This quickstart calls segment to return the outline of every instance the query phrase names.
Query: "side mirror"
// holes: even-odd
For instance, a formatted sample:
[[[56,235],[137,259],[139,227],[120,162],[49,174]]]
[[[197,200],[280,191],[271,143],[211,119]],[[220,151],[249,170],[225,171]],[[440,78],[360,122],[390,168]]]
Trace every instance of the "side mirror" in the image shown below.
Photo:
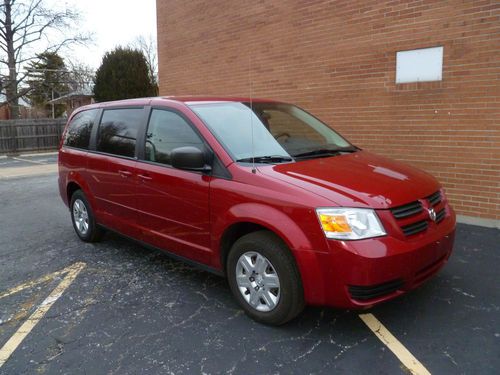
[[[211,170],[211,167],[206,163],[206,159],[205,154],[201,150],[196,147],[187,146],[173,149],[170,154],[171,164],[174,168],[196,171],[207,172]]]

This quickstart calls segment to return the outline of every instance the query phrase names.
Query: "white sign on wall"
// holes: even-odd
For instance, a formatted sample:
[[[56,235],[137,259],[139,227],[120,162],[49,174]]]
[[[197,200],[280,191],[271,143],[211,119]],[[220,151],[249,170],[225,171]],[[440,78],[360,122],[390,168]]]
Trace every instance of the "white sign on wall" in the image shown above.
[[[427,81],[442,81],[443,53],[443,46],[437,47],[420,49],[397,52],[396,59],[396,83],[424,82]]]

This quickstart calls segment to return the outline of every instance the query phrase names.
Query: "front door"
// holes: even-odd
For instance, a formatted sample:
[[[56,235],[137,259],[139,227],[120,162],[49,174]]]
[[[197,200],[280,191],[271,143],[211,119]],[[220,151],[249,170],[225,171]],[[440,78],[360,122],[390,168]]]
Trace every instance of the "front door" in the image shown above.
[[[195,261],[208,264],[210,260],[209,187],[211,177],[201,173],[176,169],[170,165],[170,152],[177,147],[190,146],[199,147],[202,151],[205,147],[201,138],[186,118],[176,111],[163,109],[152,109],[145,138],[145,150],[143,160],[138,161],[138,200],[139,222],[142,227],[143,234],[142,239],[146,242]]]

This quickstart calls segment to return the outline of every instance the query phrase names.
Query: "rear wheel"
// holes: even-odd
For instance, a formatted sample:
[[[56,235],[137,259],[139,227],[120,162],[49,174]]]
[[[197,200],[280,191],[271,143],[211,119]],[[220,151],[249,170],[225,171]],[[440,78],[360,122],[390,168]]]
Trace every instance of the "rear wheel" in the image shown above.
[[[285,244],[276,235],[267,231],[259,231],[243,236],[235,242],[230,251],[227,261],[227,273],[231,290],[233,294],[248,315],[257,321],[268,324],[275,325],[283,324],[297,316],[302,310],[304,306],[303,290],[299,273],[292,254]]]
[[[86,242],[96,242],[100,240],[104,230],[96,224],[93,212],[84,194],[81,190],[76,190],[71,197],[70,209],[73,226],[80,239]]]

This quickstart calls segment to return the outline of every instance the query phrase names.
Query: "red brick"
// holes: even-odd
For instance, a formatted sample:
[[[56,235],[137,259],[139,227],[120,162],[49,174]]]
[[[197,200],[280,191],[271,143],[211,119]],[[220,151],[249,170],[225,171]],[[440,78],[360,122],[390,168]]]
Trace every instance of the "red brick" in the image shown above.
[[[433,174],[442,182],[457,213],[500,220],[500,66],[499,62],[500,18],[498,1],[445,1],[434,0],[408,1],[326,1],[273,1],[245,2],[244,8],[229,0],[219,0],[191,2],[157,0],[160,91],[161,95],[250,95],[249,68],[251,60],[252,91],[255,97],[266,97],[296,103],[315,114],[362,148],[412,164]],[[395,81],[396,51],[444,45],[443,81],[437,82],[412,83],[397,85]]]

